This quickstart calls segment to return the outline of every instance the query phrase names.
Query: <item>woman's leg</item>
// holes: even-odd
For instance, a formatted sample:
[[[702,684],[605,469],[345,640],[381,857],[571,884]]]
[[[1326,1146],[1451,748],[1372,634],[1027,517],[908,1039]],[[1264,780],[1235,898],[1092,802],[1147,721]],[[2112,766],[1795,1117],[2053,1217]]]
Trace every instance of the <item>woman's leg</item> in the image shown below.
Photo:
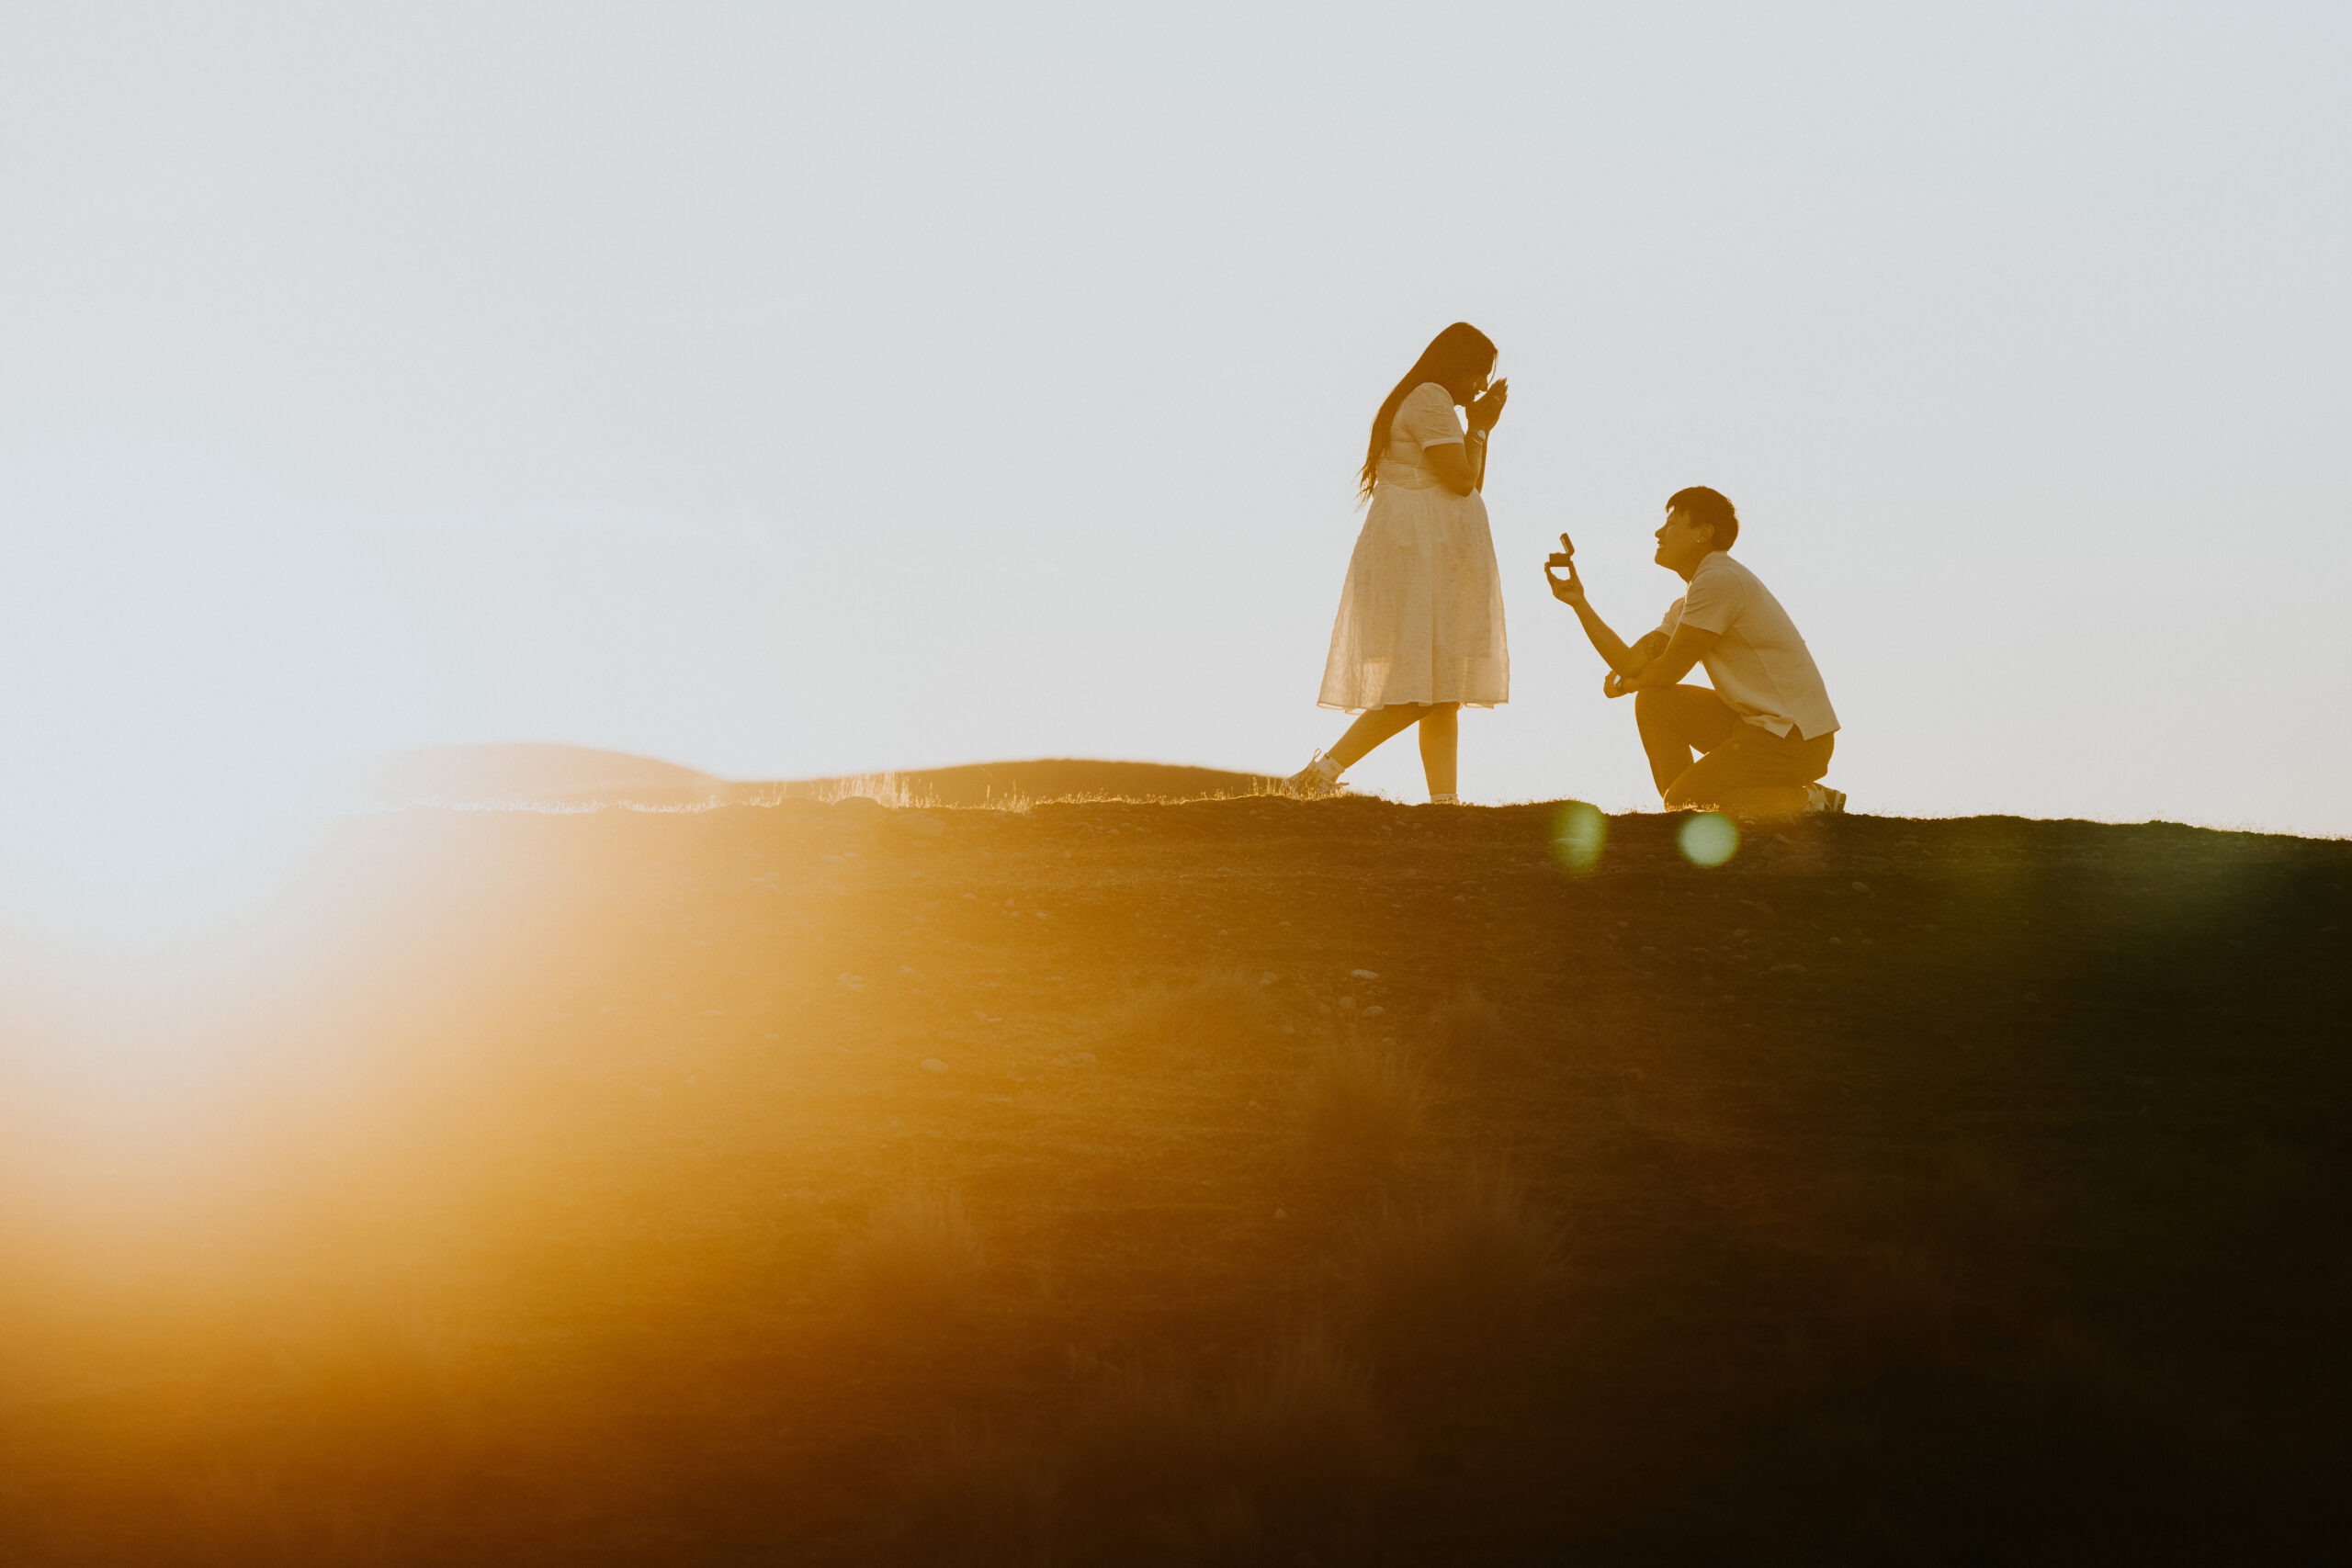
[[[1339,773],[1351,766],[1388,739],[1417,724],[1421,726],[1420,750],[1430,794],[1451,796],[1455,785],[1459,704],[1399,704],[1371,709],[1361,715],[1322,758],[1286,782],[1291,788],[1318,792],[1332,787]]]
[[[1448,703],[1429,705],[1420,719],[1419,743],[1428,790],[1432,797],[1452,797],[1456,789],[1459,704]]]
[[[1379,745],[1420,720],[1430,710],[1426,705],[1394,705],[1368,710],[1359,716],[1326,755],[1342,769],[1352,766]]]

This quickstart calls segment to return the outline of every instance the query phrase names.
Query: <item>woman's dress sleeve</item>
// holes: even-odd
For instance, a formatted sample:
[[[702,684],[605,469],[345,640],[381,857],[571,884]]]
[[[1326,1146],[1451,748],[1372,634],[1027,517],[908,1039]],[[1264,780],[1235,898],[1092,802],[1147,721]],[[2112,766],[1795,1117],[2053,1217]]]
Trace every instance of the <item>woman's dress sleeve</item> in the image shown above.
[[[1425,382],[1415,388],[1399,406],[1392,428],[1394,434],[1408,438],[1423,450],[1437,445],[1464,443],[1465,437],[1450,394],[1434,383]]]

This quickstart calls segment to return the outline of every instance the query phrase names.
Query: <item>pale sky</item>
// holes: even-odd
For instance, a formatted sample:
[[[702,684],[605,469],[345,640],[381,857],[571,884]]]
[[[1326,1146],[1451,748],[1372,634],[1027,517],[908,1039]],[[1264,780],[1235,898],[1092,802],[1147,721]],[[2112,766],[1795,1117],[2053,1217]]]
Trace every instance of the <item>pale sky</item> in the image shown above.
[[[1807,635],[1845,725],[1831,777],[1867,812],[2168,818],[2335,834],[2352,831],[2352,693],[2336,644],[2352,564],[2352,11],[2339,5],[1329,6],[240,5],[11,4],[0,16],[0,867],[13,883],[165,874],[287,784],[386,749],[461,741],[563,739],[757,778],[1069,754],[1290,772],[1344,725],[1313,700],[1354,530],[1351,483],[1374,407],[1437,328],[1467,318],[1498,340],[1513,390],[1487,487],[1510,616],[1514,701],[1463,722],[1464,795],[1655,807],[1632,723],[1537,565],[1566,527],[1600,609],[1629,637],[1653,625],[1679,585],[1647,559],[1664,496],[1705,482],[1740,505],[1739,548]],[[1356,770],[1363,785],[1421,798],[1409,739]]]

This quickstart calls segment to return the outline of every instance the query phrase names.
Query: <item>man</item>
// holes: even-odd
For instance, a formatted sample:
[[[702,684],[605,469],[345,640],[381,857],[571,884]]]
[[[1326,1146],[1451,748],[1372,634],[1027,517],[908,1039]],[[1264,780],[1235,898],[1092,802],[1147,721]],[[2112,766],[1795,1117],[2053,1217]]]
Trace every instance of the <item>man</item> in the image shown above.
[[[1748,816],[1843,810],[1846,796],[1817,783],[1827,771],[1838,723],[1807,646],[1781,605],[1757,577],[1728,554],[1740,530],[1736,510],[1724,495],[1696,486],[1669,497],[1654,558],[1689,584],[1657,627],[1629,647],[1593,612],[1570,558],[1566,581],[1544,570],[1554,596],[1573,608],[1592,645],[1611,667],[1601,688],[1608,698],[1634,694],[1638,729],[1656,783],[1668,809],[1713,808]],[[1695,664],[1703,665],[1713,688],[1679,683]]]

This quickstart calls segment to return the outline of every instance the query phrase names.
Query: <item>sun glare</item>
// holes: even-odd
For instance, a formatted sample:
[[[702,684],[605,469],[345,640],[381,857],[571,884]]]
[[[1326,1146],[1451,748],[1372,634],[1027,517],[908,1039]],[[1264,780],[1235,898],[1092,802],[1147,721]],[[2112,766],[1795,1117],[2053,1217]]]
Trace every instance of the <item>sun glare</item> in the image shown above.
[[[1730,818],[1718,813],[1709,812],[1694,816],[1683,824],[1678,834],[1678,844],[1684,856],[1696,865],[1710,868],[1722,865],[1733,858],[1740,847],[1740,833],[1736,825]]]
[[[1557,817],[1553,840],[1555,852],[1562,864],[1578,875],[1592,871],[1599,863],[1607,840],[1608,819],[1598,807],[1579,800],[1564,805]]]

